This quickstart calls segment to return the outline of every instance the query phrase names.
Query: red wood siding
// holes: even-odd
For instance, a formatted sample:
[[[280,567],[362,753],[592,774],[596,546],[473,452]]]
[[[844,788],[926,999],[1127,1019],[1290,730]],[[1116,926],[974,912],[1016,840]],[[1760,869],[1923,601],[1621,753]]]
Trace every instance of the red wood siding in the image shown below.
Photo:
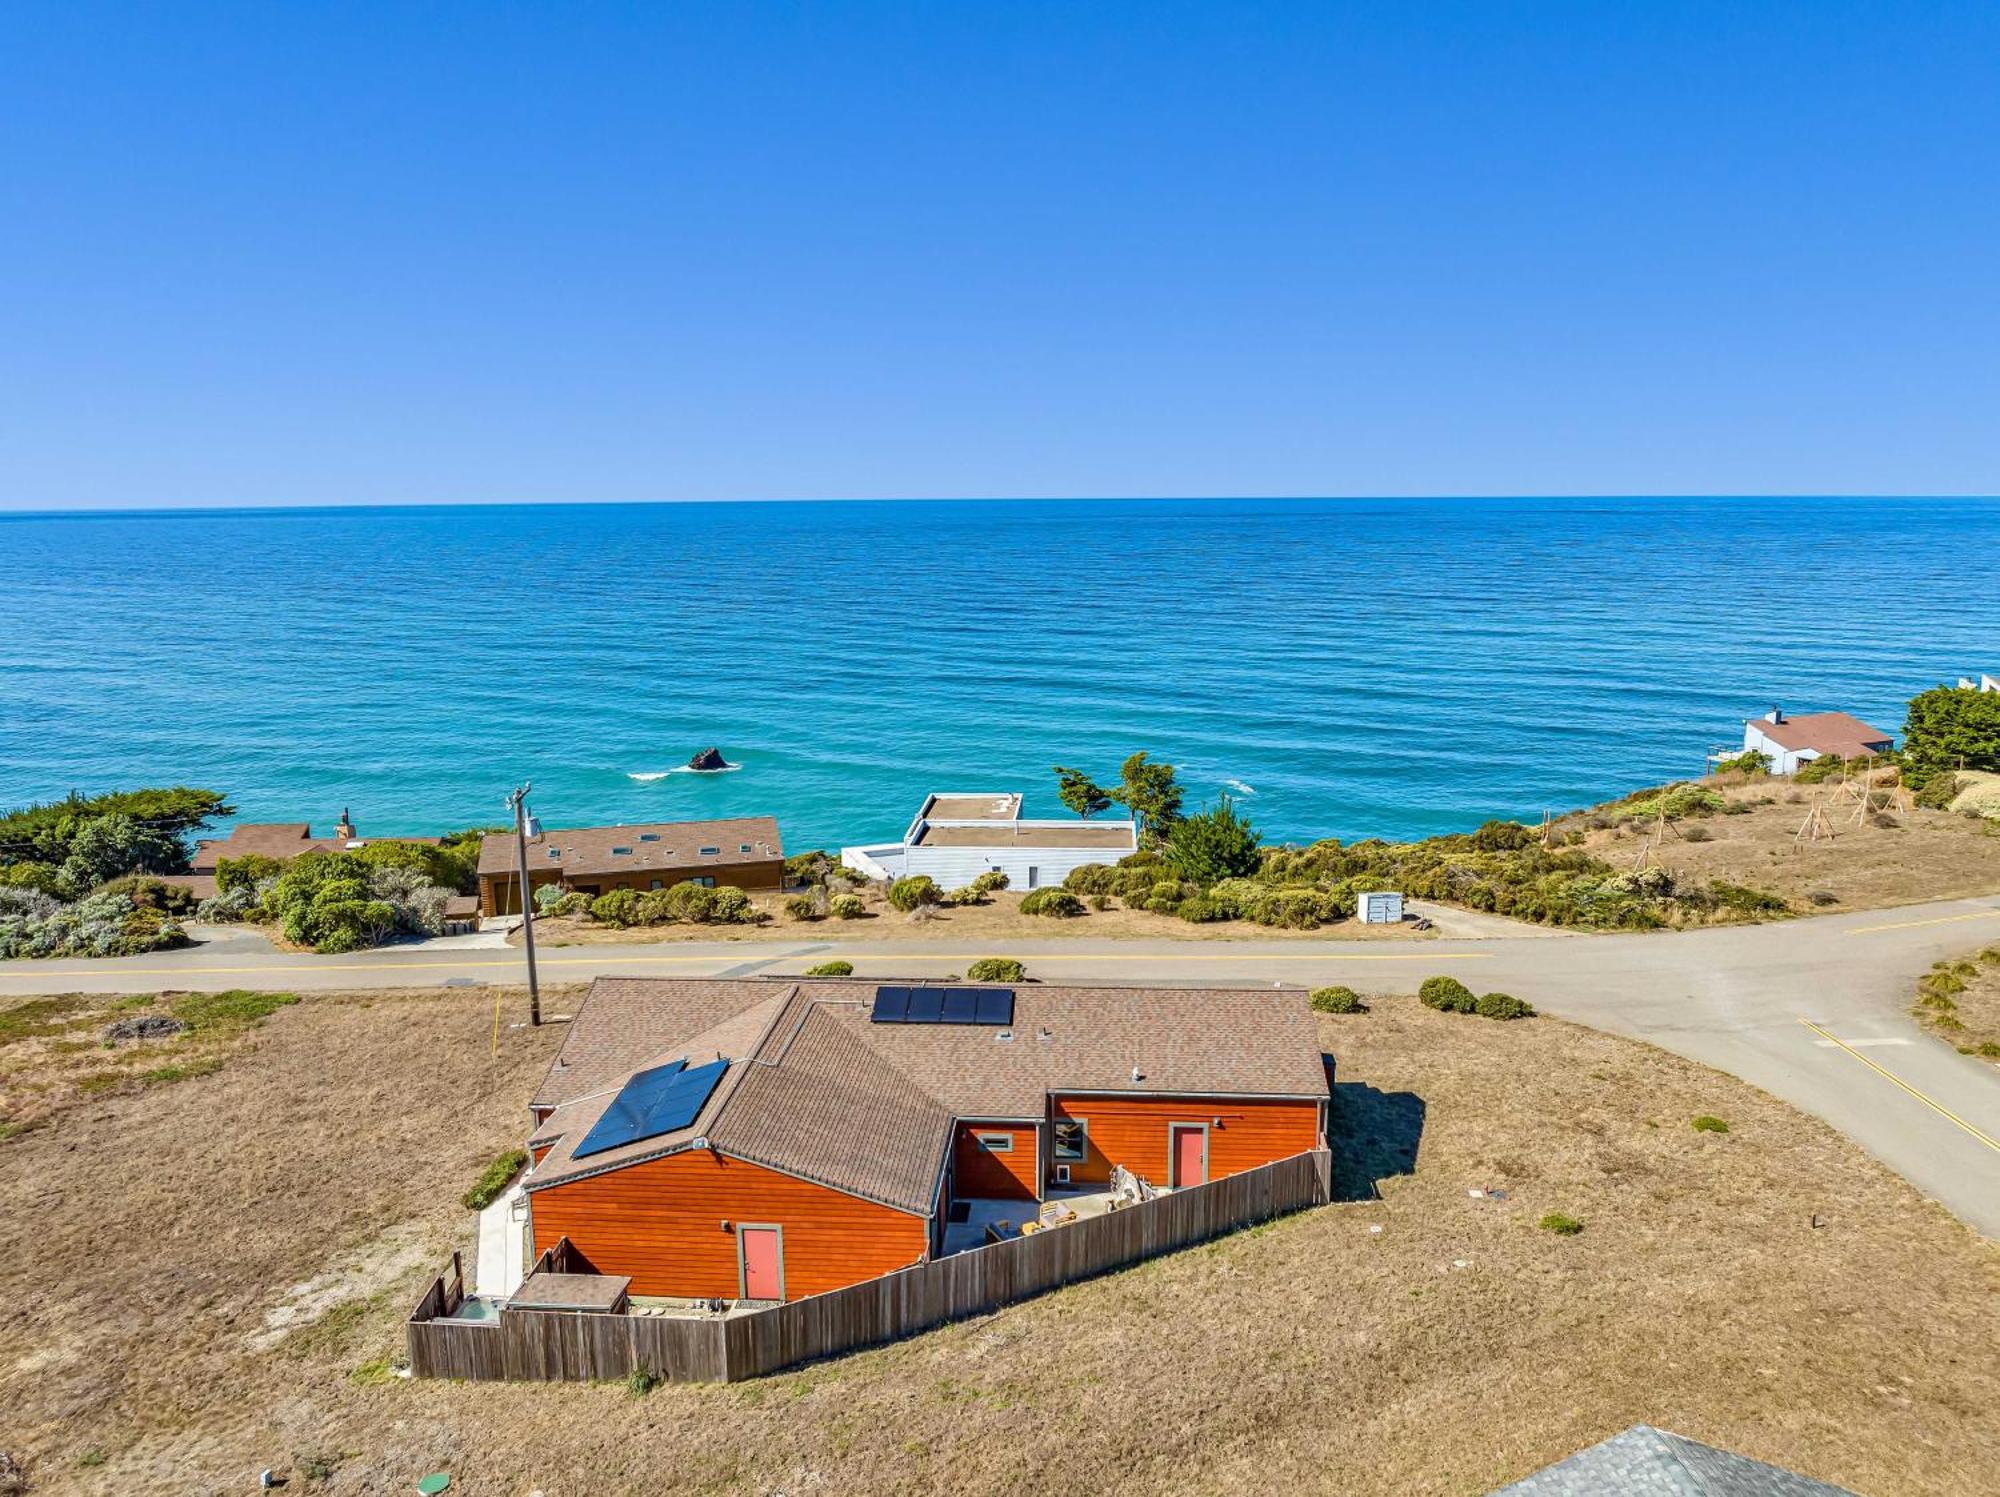
[[[1318,1106],[1312,1101],[1247,1101],[1242,1099],[1060,1096],[1055,1099],[1055,1117],[1083,1119],[1088,1126],[1088,1159],[1071,1169],[1076,1182],[1107,1182],[1112,1164],[1120,1164],[1157,1186],[1169,1184],[1169,1125],[1174,1122],[1209,1123],[1209,1179],[1214,1180],[1316,1148],[1318,1137]]]
[[[631,888],[646,893],[657,883],[663,888],[697,877],[712,878],[717,886],[733,886],[749,891],[774,891],[783,887],[784,864],[782,859],[721,864],[573,875],[569,881],[574,887],[597,895],[615,888]],[[483,916],[519,913],[518,874],[513,872],[480,874],[480,908]],[[533,867],[531,850],[530,884],[535,890],[564,881],[561,869]]]
[[[767,1169],[697,1149],[535,1191],[529,1199],[537,1254],[566,1236],[600,1273],[632,1276],[632,1294],[735,1299],[738,1294],[737,1238],[722,1221],[782,1225],[786,1295],[792,1300],[873,1278],[917,1262],[927,1250],[927,1223],[924,1219]]]
[[[1031,1124],[990,1123],[960,1123],[955,1133],[953,1163],[954,1189],[959,1197],[1036,1199],[1037,1128]],[[1013,1140],[1012,1153],[989,1153],[978,1148],[974,1134],[1005,1134]]]

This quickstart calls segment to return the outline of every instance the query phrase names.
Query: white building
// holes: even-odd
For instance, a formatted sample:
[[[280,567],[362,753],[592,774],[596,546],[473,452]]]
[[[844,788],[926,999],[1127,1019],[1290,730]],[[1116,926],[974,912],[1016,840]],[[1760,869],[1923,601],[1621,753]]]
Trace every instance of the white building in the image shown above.
[[[1982,672],[1976,681],[1969,677],[1961,677],[1957,683],[1960,690],[1976,690],[1982,693],[2000,693],[2000,679],[1989,673]]]
[[[989,870],[1005,871],[1011,888],[1022,891],[1061,883],[1070,871],[1085,864],[1112,864],[1137,850],[1137,829],[1133,821],[1022,820],[1020,793],[953,793],[929,794],[900,842],[842,848],[842,864],[871,878],[890,879],[925,873],[946,889],[961,887]]]
[[[1824,712],[1793,717],[1774,707],[1769,714],[1745,722],[1744,752],[1755,750],[1770,757],[1772,773],[1791,774],[1808,761],[1829,754],[1848,759],[1887,752],[1893,744],[1893,736],[1843,712]]]

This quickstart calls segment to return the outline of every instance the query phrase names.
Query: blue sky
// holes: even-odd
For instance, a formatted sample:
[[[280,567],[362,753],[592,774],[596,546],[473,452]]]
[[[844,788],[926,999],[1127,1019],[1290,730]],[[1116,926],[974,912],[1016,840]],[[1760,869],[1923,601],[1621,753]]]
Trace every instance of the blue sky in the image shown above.
[[[2000,489],[2000,7],[1989,4],[1005,4],[868,5],[14,4],[0,22],[0,507],[825,497],[1716,492],[1990,493]]]

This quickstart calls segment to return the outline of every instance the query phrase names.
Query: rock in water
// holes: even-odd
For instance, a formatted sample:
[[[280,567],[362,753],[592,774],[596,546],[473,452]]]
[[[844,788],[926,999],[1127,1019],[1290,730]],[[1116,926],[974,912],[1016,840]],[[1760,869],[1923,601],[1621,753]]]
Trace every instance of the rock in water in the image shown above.
[[[690,760],[687,767],[696,771],[712,771],[726,769],[731,767],[716,747],[710,747],[696,753]]]

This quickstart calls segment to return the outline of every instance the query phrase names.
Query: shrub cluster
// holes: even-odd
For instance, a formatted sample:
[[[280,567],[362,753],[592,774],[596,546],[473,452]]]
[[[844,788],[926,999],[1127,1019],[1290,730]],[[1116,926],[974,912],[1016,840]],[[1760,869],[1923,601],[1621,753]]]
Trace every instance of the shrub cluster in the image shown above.
[[[1335,985],[1314,989],[1310,996],[1310,1005],[1315,1011],[1332,1014],[1351,1014],[1368,1012],[1367,1006],[1353,989],[1345,986]]]
[[[516,1148],[502,1153],[489,1164],[462,1198],[462,1203],[467,1210],[480,1211],[499,1198],[513,1179],[528,1163],[527,1151]]]
[[[919,874],[902,877],[891,883],[888,892],[888,901],[895,910],[906,913],[914,911],[920,906],[936,905],[942,901],[944,894],[931,876]]]
[[[1025,975],[1024,966],[1019,960],[999,957],[989,957],[976,960],[967,968],[968,980],[984,982],[1018,982],[1023,980]]]
[[[826,978],[851,976],[854,971],[853,963],[843,960],[832,960],[807,968],[804,976]]]
[[[1461,982],[1449,976],[1437,976],[1425,980],[1419,988],[1419,1000],[1425,1005],[1441,1012],[1472,1014],[1495,1020],[1509,1020],[1533,1017],[1536,1012],[1531,1005],[1510,995],[1494,992],[1477,997]]]
[[[833,895],[829,901],[829,913],[835,917],[843,920],[859,918],[865,914],[865,904],[861,896],[851,893]]]
[[[181,947],[190,943],[180,924],[158,909],[137,904],[129,893],[100,891],[66,904],[44,892],[28,888],[0,887],[0,959],[125,956]]]
[[[593,920],[619,928],[646,927],[679,923],[706,924],[755,924],[766,918],[742,889],[732,886],[708,886],[689,880],[658,890],[614,889],[594,898],[578,896],[588,901],[588,913]]]
[[[1020,909],[1023,914],[1065,918],[1079,917],[1085,913],[1084,903],[1074,894],[1064,887],[1052,886],[1030,891],[1021,900]]]

